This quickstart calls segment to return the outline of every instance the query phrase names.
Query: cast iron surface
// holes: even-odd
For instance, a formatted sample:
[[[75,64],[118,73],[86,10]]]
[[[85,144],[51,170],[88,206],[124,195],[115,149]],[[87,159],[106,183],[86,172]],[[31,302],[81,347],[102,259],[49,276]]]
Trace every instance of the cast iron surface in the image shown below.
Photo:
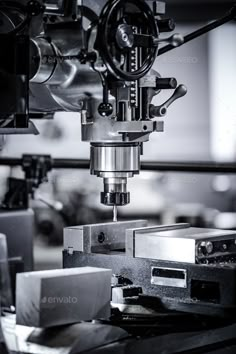
[[[224,266],[213,265],[213,266],[154,261],[145,259],[136,259],[115,254],[111,255],[105,254],[84,254],[79,252],[75,252],[71,256],[64,250],[63,257],[63,268],[71,267],[92,266],[112,269],[113,273],[124,277],[130,279],[132,283],[143,288],[143,294],[152,297],[144,300],[155,306],[160,302],[166,307],[170,309],[195,313],[200,313],[212,315],[229,316],[235,316],[236,312],[236,266],[231,264]],[[161,286],[151,285],[151,267],[155,267],[182,268],[187,270],[187,288],[181,288]],[[213,299],[199,301],[194,298],[192,294],[192,281],[199,281],[204,282],[211,282],[219,284],[219,296]],[[153,297],[159,300],[153,301]],[[142,301],[145,299],[142,296]]]

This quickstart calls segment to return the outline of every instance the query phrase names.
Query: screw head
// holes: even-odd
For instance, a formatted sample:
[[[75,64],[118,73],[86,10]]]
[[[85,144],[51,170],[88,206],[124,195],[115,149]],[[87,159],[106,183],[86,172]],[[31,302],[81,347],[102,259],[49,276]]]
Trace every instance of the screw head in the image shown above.
[[[122,40],[126,42],[127,42],[128,38],[129,38],[127,34],[125,33],[123,33],[122,36]]]
[[[205,248],[206,246],[206,251],[208,254],[212,253],[214,248],[213,243],[209,241],[210,242],[206,242]]]
[[[224,243],[222,246],[223,250],[227,250],[228,246],[227,248],[227,244]]]

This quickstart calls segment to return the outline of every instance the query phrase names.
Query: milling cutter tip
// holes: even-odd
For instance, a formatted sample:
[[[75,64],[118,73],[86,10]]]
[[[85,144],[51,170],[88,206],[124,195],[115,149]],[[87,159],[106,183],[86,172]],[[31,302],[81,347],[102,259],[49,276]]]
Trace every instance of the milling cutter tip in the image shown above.
[[[113,222],[117,222],[118,220],[118,210],[117,205],[114,204],[113,207]]]

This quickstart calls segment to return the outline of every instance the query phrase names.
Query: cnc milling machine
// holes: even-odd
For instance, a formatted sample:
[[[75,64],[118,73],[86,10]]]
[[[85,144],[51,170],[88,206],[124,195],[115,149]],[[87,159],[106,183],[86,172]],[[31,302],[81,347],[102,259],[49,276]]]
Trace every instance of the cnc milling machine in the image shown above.
[[[63,261],[65,268],[89,266],[112,269],[112,307],[119,307],[121,312],[142,315],[157,314],[157,305],[161,305],[168,311],[172,310],[205,315],[209,312],[214,316],[230,317],[235,315],[236,233],[192,228],[186,224],[181,224],[151,227],[143,220],[119,223],[117,219],[117,206],[125,206],[131,201],[126,181],[140,172],[140,158],[145,148],[145,143],[153,132],[161,133],[164,129],[164,118],[173,102],[187,94],[187,88],[172,77],[164,77],[152,68],[157,57],[202,35],[234,19],[236,15],[236,7],[232,8],[225,16],[186,36],[174,33],[175,25],[173,20],[165,16],[165,2],[149,0],[108,0],[17,1],[8,0],[0,2],[0,41],[2,49],[0,55],[0,134],[38,134],[34,119],[44,119],[58,112],[77,112],[81,120],[82,141],[90,142],[90,173],[103,179],[104,188],[101,194],[101,203],[113,207],[113,223],[73,227],[65,230]],[[171,90],[170,98],[158,107],[151,100],[163,90]],[[228,293],[225,286],[230,283]]]

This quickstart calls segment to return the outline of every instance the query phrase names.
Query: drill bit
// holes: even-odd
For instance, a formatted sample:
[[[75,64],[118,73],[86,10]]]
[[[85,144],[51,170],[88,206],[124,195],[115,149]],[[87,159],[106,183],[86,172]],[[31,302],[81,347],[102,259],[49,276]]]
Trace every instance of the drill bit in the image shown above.
[[[113,222],[117,222],[117,215],[118,209],[117,211],[117,206],[115,203],[113,206]]]

